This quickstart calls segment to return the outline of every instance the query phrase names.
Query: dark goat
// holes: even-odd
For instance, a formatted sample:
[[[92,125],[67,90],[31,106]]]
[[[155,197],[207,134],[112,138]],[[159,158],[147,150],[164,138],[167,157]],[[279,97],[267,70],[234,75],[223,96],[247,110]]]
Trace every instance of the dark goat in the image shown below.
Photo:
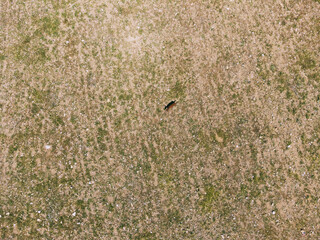
[[[168,110],[167,111],[172,108],[172,107],[176,105],[176,101],[171,101],[170,103],[165,106],[164,110]]]

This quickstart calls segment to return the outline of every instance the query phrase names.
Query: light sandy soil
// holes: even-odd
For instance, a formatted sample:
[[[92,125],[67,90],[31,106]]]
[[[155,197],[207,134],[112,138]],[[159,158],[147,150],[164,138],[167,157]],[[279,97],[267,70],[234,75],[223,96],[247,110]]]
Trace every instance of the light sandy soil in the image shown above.
[[[59,0],[17,1],[2,0],[0,6],[0,239],[302,239],[320,239],[320,116],[319,112],[320,96],[320,2],[316,0],[271,0],[257,1],[241,0],[145,1]],[[166,113],[163,108],[172,100],[178,100],[177,105]]]

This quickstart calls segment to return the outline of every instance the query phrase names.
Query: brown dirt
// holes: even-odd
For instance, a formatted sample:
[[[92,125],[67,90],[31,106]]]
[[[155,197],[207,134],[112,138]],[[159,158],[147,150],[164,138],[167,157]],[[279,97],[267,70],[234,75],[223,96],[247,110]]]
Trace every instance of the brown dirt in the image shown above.
[[[320,61],[320,4],[318,0],[214,1],[102,1],[66,0],[24,1],[16,0],[0,2],[0,193],[0,238],[91,239],[282,239],[319,238],[320,122],[319,113]],[[167,113],[162,108],[173,99],[179,103]]]

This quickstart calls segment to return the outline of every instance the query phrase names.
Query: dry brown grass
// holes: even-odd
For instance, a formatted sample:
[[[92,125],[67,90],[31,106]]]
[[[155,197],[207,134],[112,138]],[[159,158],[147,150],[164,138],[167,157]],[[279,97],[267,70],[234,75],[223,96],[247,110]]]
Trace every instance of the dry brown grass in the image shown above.
[[[320,59],[320,1],[267,0],[263,1],[236,0],[188,1],[105,1],[63,0],[15,1],[3,0],[0,4],[0,152],[0,239],[264,239],[300,239],[304,234],[307,239],[319,239],[320,121],[319,115]],[[163,111],[164,106],[172,100],[178,100],[177,105],[169,112]]]

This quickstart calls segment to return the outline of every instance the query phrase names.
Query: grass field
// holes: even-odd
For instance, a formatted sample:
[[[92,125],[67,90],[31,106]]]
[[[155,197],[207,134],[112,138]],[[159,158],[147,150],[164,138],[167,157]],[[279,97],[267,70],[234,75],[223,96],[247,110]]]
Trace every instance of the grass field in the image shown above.
[[[320,0],[191,0],[187,1],[159,0],[91,0],[1,0],[0,8],[0,239],[320,239],[320,41]],[[178,103],[169,111],[164,111],[164,107],[174,99]]]

